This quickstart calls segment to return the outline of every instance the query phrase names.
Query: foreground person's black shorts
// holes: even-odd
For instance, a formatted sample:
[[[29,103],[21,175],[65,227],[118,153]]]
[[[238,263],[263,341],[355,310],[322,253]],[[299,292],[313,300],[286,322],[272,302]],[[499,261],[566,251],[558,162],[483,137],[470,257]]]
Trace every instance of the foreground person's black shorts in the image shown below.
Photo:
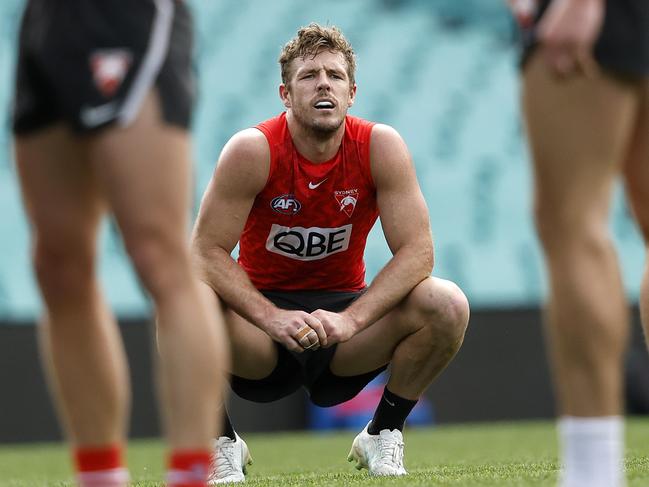
[[[21,134],[33,132],[59,121],[66,121],[76,132],[84,133],[113,124],[127,126],[135,119],[147,94],[155,87],[159,99],[163,117],[166,122],[185,128],[189,127],[193,96],[193,82],[191,64],[193,33],[190,14],[184,2],[175,0],[28,0],[20,31],[13,123],[14,133]]]
[[[638,77],[644,77],[649,76],[649,0],[616,0],[604,2],[606,11],[604,25],[595,47],[595,58],[602,67],[617,74]],[[523,29],[523,62],[528,59],[537,44],[536,29],[538,23],[550,4],[550,0],[541,0],[535,21],[531,26]]]

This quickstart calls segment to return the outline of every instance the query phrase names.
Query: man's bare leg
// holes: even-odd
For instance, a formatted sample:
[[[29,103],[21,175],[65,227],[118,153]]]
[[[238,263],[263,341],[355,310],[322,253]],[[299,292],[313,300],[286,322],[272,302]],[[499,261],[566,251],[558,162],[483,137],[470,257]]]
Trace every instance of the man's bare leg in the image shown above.
[[[209,449],[215,435],[224,382],[223,373],[227,355],[222,319],[213,299],[202,291],[192,271],[188,242],[191,178],[190,139],[187,131],[165,124],[161,119],[156,96],[152,93],[146,100],[136,121],[127,128],[107,131],[95,136],[90,142],[91,160],[123,235],[126,248],[142,281],[155,302],[158,327],[158,347],[160,358],[157,365],[162,397],[164,425],[171,447],[175,450]]]
[[[37,279],[44,299],[46,311],[39,330],[42,359],[66,434],[76,452],[89,448],[94,450],[111,448],[119,451],[125,441],[129,407],[129,388],[126,359],[118,329],[101,293],[96,273],[96,242],[98,226],[104,208],[97,183],[86,157],[83,146],[64,126],[56,126],[34,135],[18,137],[16,141],[17,162],[25,203],[33,228],[33,257]],[[111,474],[112,479],[125,479],[126,471]],[[114,467],[122,466],[118,455],[110,461]]]
[[[608,233],[608,215],[613,183],[623,161],[634,121],[636,98],[632,87],[605,74],[589,79],[582,77],[560,80],[553,76],[537,54],[529,61],[524,78],[524,103],[535,169],[536,211],[537,228],[545,253],[550,279],[550,296],[547,311],[547,336],[557,395],[565,469],[562,485],[621,486],[622,434],[622,360],[628,336],[628,312],[616,255]]]
[[[645,333],[645,337],[649,337],[649,246],[649,197],[649,135],[649,86],[649,81],[645,81],[638,86],[638,96],[641,101],[637,116],[633,138],[624,168],[627,195],[635,217],[647,248],[647,253],[640,297],[640,306],[641,316]]]
[[[410,400],[417,400],[453,358],[461,346],[469,317],[469,305],[462,291],[452,282],[430,276],[417,285],[397,307],[377,322],[346,342],[339,345],[331,364],[331,371],[338,376],[352,376],[370,372],[390,362],[391,372],[387,386],[393,393]]]
[[[430,276],[417,285],[395,309],[348,341],[339,345],[331,364],[331,371],[337,376],[350,376],[368,373],[390,362],[390,376],[372,420],[363,431],[356,436],[347,460],[357,462],[357,468],[368,468],[371,475],[399,476],[407,474],[403,461],[403,441],[402,432],[406,419],[425,390],[450,362],[461,346],[469,318],[469,305],[462,291],[452,282]]]
[[[70,439],[74,444],[97,445],[123,441],[126,429],[128,383],[125,356],[116,325],[101,295],[95,269],[97,229],[103,208],[96,181],[84,155],[83,148],[64,127],[56,127],[36,135],[18,138],[16,144],[17,160],[26,207],[33,225],[33,254],[37,278],[44,297],[47,310],[43,324],[41,345],[45,352],[45,364],[53,366],[49,370]]]
[[[372,421],[367,430],[372,436],[383,430],[402,430],[407,417],[427,388],[451,361],[461,346],[469,319],[469,305],[462,291],[452,282],[430,276],[418,284],[403,300],[398,306],[378,321],[348,341],[339,345],[331,364],[331,371],[337,376],[349,376],[360,375],[374,370],[390,362],[390,376]]]

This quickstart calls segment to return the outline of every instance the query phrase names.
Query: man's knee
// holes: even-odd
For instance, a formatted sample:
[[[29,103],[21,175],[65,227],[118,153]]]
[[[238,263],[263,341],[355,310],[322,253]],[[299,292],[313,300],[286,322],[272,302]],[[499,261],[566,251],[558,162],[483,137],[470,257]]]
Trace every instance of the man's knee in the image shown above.
[[[575,208],[567,204],[562,207],[553,202],[537,201],[535,207],[535,223],[536,231],[545,253],[550,258],[570,257],[576,253],[581,254],[600,253],[606,250],[609,244],[607,229],[607,213],[601,210],[599,206],[595,204],[587,208]]]
[[[562,239],[566,238],[574,232],[579,219],[575,216],[571,216],[566,208],[562,208],[547,201],[548,197],[544,198],[537,197],[534,209],[534,220],[536,232],[543,247],[549,249],[554,248],[555,242],[560,245]]]
[[[190,276],[189,254],[178,239],[152,232],[145,235],[141,235],[127,242],[126,247],[134,267],[144,286],[156,301],[165,297],[180,287],[184,287],[188,285],[187,281]]]
[[[453,282],[436,278],[427,278],[414,289],[412,295],[412,311],[415,315],[415,320],[419,322],[430,331],[433,340],[437,342],[444,341],[451,343],[457,343],[462,341],[468,325],[470,311],[468,300],[460,288]]]
[[[33,258],[34,270],[40,286],[47,299],[79,299],[84,294],[90,291],[95,277],[95,250],[92,242],[46,241],[42,238],[37,241],[34,249]]]

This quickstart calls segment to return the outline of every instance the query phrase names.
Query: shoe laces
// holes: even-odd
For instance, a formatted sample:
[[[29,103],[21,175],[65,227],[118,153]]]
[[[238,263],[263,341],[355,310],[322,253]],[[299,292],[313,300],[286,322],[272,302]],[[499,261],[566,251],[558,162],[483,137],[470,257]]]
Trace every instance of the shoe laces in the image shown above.
[[[238,473],[240,469],[236,460],[235,441],[226,437],[225,439],[219,441],[216,451],[215,466],[216,466],[214,478],[218,479],[225,478]]]
[[[399,439],[398,434],[391,432],[380,434],[379,441],[379,454],[381,462],[391,465],[399,469],[403,467],[404,442]]]

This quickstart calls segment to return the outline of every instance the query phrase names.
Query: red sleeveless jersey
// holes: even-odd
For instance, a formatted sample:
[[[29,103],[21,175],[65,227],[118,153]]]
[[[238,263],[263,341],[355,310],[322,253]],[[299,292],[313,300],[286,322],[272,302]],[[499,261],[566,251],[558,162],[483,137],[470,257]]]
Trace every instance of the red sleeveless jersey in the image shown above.
[[[339,150],[331,160],[321,163],[310,162],[297,152],[286,122],[286,113],[282,114],[255,126],[266,136],[270,149],[270,169],[267,183],[255,200],[240,239],[239,263],[247,273],[256,288],[266,290],[321,290],[356,291],[365,287],[365,266],[363,258],[367,235],[378,217],[376,191],[371,174],[369,150],[371,131],[374,124],[348,115],[345,120],[345,133]]]

